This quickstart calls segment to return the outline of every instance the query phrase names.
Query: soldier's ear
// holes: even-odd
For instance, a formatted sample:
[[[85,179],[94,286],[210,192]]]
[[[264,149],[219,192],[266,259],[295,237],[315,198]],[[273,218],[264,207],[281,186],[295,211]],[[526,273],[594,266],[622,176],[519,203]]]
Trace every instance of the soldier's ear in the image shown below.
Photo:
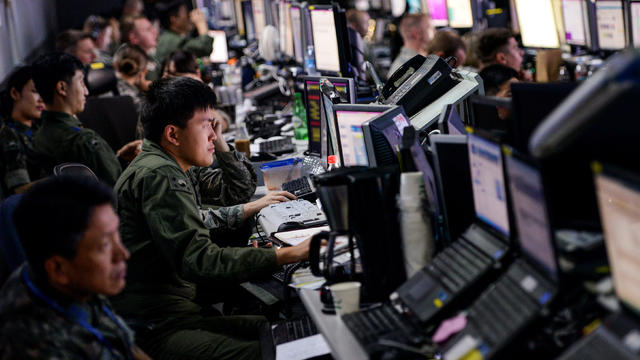
[[[179,127],[170,124],[165,127],[163,135],[166,141],[175,146],[179,146],[180,145],[179,136]]]
[[[21,95],[19,91],[14,87],[12,87],[9,92],[9,94],[13,101],[17,101],[20,99]]]
[[[66,81],[61,80],[56,83],[56,86],[55,91],[58,95],[62,96],[66,96],[67,94],[68,85]]]
[[[45,261],[45,270],[48,276],[50,283],[61,286],[65,286],[69,284],[70,280],[68,273],[68,268],[67,266],[68,260],[61,256],[57,255],[53,255]]]

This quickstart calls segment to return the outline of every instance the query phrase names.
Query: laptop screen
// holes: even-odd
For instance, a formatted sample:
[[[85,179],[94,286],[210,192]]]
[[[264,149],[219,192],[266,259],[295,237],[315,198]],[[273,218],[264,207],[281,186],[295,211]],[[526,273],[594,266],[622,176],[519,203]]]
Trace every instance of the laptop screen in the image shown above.
[[[511,197],[511,201],[520,248],[526,257],[544,270],[547,275],[554,279],[558,279],[558,270],[548,216],[541,176],[536,168],[512,156],[505,156],[506,167]]]
[[[469,134],[468,139],[468,147],[474,206],[476,217],[483,222],[507,237],[509,237],[510,233],[508,217],[507,205],[502,158],[500,148],[496,143],[491,142],[473,134]]]
[[[595,178],[596,192],[607,252],[615,288],[618,298],[635,309],[640,311],[640,256],[640,191],[636,181],[634,185],[623,179],[600,173]]]

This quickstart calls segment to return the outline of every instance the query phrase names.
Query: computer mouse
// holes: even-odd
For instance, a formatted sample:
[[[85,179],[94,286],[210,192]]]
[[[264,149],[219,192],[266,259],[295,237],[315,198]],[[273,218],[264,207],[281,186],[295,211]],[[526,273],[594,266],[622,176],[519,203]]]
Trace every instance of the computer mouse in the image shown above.
[[[281,224],[278,228],[278,232],[288,231],[301,229],[305,227],[303,223],[299,222],[292,221],[290,222],[286,222]]]

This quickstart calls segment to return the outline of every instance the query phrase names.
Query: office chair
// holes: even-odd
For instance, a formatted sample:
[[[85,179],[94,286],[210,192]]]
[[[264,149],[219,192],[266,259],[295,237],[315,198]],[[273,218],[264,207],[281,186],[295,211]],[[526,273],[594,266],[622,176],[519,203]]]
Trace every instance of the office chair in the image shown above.
[[[92,63],[87,69],[85,80],[85,82],[89,91],[89,96],[92,97],[101,95],[111,91],[114,95],[119,95],[117,88],[117,79],[114,67],[104,65],[101,63]]]
[[[65,176],[84,177],[96,180],[96,181],[100,180],[98,178],[90,168],[82,164],[78,163],[63,163],[54,167],[53,172],[54,176]]]
[[[77,115],[84,126],[97,132],[110,146],[115,152],[126,144],[136,139],[136,127],[138,119],[138,112],[131,96],[117,96],[113,97],[100,97],[88,98],[83,112]]]

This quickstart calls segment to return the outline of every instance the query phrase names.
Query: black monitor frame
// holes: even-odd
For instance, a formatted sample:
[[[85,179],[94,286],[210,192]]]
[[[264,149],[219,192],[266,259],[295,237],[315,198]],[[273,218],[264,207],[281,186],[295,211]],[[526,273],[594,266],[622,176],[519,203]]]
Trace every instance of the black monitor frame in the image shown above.
[[[456,109],[456,105],[452,104],[447,104],[443,110],[438,120],[438,128],[442,134],[451,134],[449,124],[449,120],[454,113],[460,120],[463,128],[458,129],[462,134],[466,133],[465,125],[462,118],[458,113]],[[452,135],[458,135],[457,133]]]

